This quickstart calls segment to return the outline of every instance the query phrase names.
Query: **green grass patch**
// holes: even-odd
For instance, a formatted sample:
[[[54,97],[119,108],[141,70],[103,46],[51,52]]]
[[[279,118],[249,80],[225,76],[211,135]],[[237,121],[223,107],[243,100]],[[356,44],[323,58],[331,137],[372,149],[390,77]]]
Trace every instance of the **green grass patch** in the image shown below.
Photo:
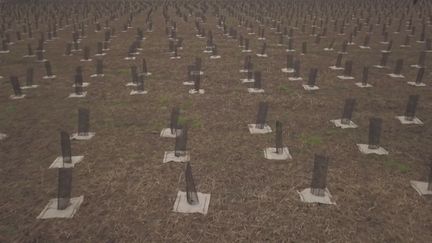
[[[383,162],[385,167],[397,170],[402,173],[406,173],[410,171],[410,167],[407,165],[401,162],[396,160],[389,159]]]
[[[169,105],[170,101],[170,100],[169,96],[163,95],[162,94],[159,98],[159,102],[161,106],[167,107]]]
[[[190,128],[200,128],[202,127],[202,123],[201,122],[198,118],[194,117],[184,117],[180,116],[178,120],[178,124],[182,126],[188,124]]]
[[[185,99],[185,100],[181,105],[181,109],[185,110],[191,108],[192,106],[192,100],[190,99]]]
[[[111,101],[111,106],[113,107],[126,106],[131,104],[126,101],[113,101],[112,103]]]
[[[15,106],[10,104],[11,105],[6,105],[6,107],[1,111],[0,112],[0,124],[3,128],[4,125],[5,127],[8,122],[11,122],[11,120],[10,118],[12,114],[16,112],[16,108]]]
[[[308,145],[318,145],[322,143],[323,142],[321,137],[317,135],[311,135],[307,136],[303,135],[302,134],[301,139],[303,143],[303,144]]]
[[[343,131],[343,129],[335,128],[331,128],[333,129],[326,130],[325,133],[327,135],[332,135],[341,134]]]
[[[155,121],[157,122],[153,122],[151,126],[151,131],[159,131],[165,127],[166,127],[166,123],[165,125],[164,123],[160,121]]]
[[[128,68],[124,68],[126,69],[118,69],[117,68],[116,73],[122,75],[126,75],[130,74],[130,69]]]
[[[287,84],[283,84],[279,86],[278,89],[280,91],[287,94],[292,94],[294,91],[291,89],[290,88]]]
[[[7,114],[14,113],[16,111],[16,107],[13,105],[8,105],[5,110],[6,115]]]

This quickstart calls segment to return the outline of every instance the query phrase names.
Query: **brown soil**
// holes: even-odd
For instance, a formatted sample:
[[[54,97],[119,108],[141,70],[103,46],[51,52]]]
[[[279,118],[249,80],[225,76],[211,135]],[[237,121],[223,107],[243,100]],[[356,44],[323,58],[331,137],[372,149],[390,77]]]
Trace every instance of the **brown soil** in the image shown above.
[[[269,59],[254,56],[263,42],[250,35],[255,69],[263,71],[264,94],[249,94],[240,80],[243,76],[239,71],[245,55],[238,46],[238,41],[226,39],[216,27],[216,18],[210,15],[204,27],[212,30],[222,59],[212,60],[204,53],[205,39],[196,39],[193,18],[186,23],[177,17],[178,35],[184,38],[184,50],[178,52],[183,59],[171,60],[166,52],[168,43],[165,33],[165,24],[160,7],[153,17],[155,32],[146,34],[147,39],[142,43],[144,49],[136,60],[138,67],[145,56],[152,76],[146,80],[147,96],[129,96],[130,88],[125,86],[130,77],[129,66],[132,62],[124,60],[129,44],[135,39],[136,27],[146,27],[143,13],[134,19],[133,27],[125,33],[120,32],[124,18],[112,23],[116,28],[118,37],[111,42],[111,51],[104,57],[105,77],[98,79],[87,78],[95,69],[95,62],[82,63],[80,52],[71,57],[62,56],[66,42],[71,41],[71,27],[58,33],[61,39],[46,44],[46,56],[51,62],[57,79],[43,81],[44,65],[25,58],[27,40],[11,46],[11,54],[0,54],[2,79],[0,94],[0,132],[7,133],[9,138],[0,143],[0,242],[231,242],[235,241],[306,242],[432,242],[432,198],[419,196],[410,185],[409,180],[427,180],[431,144],[432,99],[429,70],[424,79],[428,86],[423,88],[410,87],[404,82],[415,79],[417,70],[407,66],[417,62],[418,55],[425,45],[415,43],[418,34],[411,40],[413,47],[409,49],[398,48],[406,34],[390,34],[395,44],[389,60],[390,70],[370,69],[370,82],[375,87],[369,90],[357,88],[353,82],[336,79],[337,72],[327,69],[336,61],[336,52],[322,51],[331,41],[330,37],[323,39],[319,45],[313,44],[314,38],[297,30],[295,34],[295,58],[301,58],[302,75],[306,80],[310,67],[319,68],[317,85],[322,89],[313,93],[302,90],[301,82],[291,82],[280,70],[285,64],[285,47],[277,47],[278,36],[266,28]],[[84,202],[72,220],[37,220],[37,216],[49,200],[56,197],[57,172],[47,168],[60,153],[59,130],[76,131],[77,107],[88,107],[91,112],[92,131],[98,133],[91,141],[73,143],[73,155],[85,155],[84,161],[75,167],[73,173],[73,196],[84,195]],[[171,212],[178,189],[184,190],[184,166],[180,164],[162,164],[163,153],[174,148],[174,140],[159,138],[159,131],[168,125],[170,109],[176,105],[180,106],[183,118],[192,124],[189,134],[189,145],[194,176],[199,192],[211,193],[209,213],[205,216],[199,214],[189,215]],[[274,135],[250,135],[246,124],[254,122],[259,100],[270,103],[268,122],[273,128],[276,120],[283,122],[284,140],[295,159],[285,162],[266,161],[263,156],[263,148],[273,145]],[[330,157],[328,186],[337,206],[309,205],[301,202],[296,192],[310,186],[314,153],[327,153]],[[354,75],[359,83],[363,66],[378,64],[382,50],[380,26],[376,26],[371,41],[372,50],[362,50],[357,46],[349,46],[343,61],[354,60]],[[368,119],[373,116],[383,118],[382,146],[391,153],[387,156],[365,156],[358,151],[355,143],[367,143]],[[202,57],[205,77],[201,84],[207,93],[200,96],[191,96],[182,84],[186,77],[187,66],[193,63],[195,57]],[[8,75],[19,75],[22,85],[25,80],[25,66],[35,66],[35,82],[41,87],[27,92],[24,100],[12,100],[8,98],[12,91]],[[424,126],[403,126],[393,117],[403,114],[409,94],[420,94],[418,117],[424,122]],[[355,97],[358,104],[352,120],[359,125],[358,129],[336,129],[328,120],[340,117],[344,101],[348,97]],[[88,96],[83,99],[66,99],[72,88],[74,70],[77,65],[83,66],[86,81],[92,84],[87,88]],[[96,49],[96,42],[102,40],[104,32],[96,33],[92,24],[87,27],[88,36],[80,46],[90,46],[93,55]],[[388,78],[397,57],[404,58],[404,80]],[[335,49],[339,50],[344,37],[336,36],[329,27],[329,35],[336,38]],[[303,40],[308,40],[308,54],[300,57],[299,52]],[[354,41],[362,43],[366,26]],[[230,18],[227,23],[234,26],[238,23]],[[237,29],[246,36],[246,28]],[[429,56],[426,71],[431,69]],[[36,48],[37,38],[30,42]],[[421,23],[416,21],[418,32]],[[426,28],[430,37],[430,26]]]

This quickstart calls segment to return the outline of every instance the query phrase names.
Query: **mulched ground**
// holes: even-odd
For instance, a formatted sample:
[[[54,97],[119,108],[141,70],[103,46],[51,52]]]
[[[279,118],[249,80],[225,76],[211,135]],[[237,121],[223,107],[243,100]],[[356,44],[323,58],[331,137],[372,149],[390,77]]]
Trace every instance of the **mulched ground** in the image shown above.
[[[124,85],[130,80],[129,65],[133,62],[124,60],[129,44],[134,40],[137,27],[145,28],[145,17],[143,13],[134,19],[133,28],[124,33],[120,32],[125,17],[113,23],[119,36],[111,42],[111,51],[104,57],[105,77],[97,79],[88,78],[95,71],[95,62],[83,63],[79,53],[71,57],[62,56],[66,44],[71,38],[71,28],[59,32],[60,39],[46,45],[46,56],[51,62],[57,79],[43,81],[44,66],[24,57],[27,41],[13,44],[11,54],[1,54],[0,74],[5,77],[0,83],[0,132],[8,133],[9,139],[0,142],[0,242],[226,242],[240,241],[301,242],[432,242],[432,206],[430,197],[421,197],[410,185],[409,180],[426,180],[429,170],[429,150],[431,145],[432,97],[430,90],[430,57],[427,58],[425,81],[429,86],[422,88],[409,87],[405,82],[415,79],[417,70],[407,66],[416,63],[424,44],[415,43],[417,36],[412,38],[412,49],[399,49],[406,33],[391,35],[394,45],[387,70],[370,69],[370,82],[375,87],[369,90],[357,88],[353,82],[336,79],[338,72],[327,69],[336,61],[336,52],[323,51],[333,38],[323,38],[319,45],[312,44],[315,38],[296,30],[295,48],[300,50],[302,41],[308,40],[308,55],[300,56],[298,51],[293,55],[301,60],[303,78],[307,79],[310,67],[319,68],[317,85],[322,89],[313,93],[302,90],[301,82],[288,81],[287,76],[279,70],[285,66],[286,48],[277,46],[278,36],[266,28],[269,59],[254,56],[263,42],[250,35],[254,67],[262,71],[264,94],[249,94],[240,80],[244,75],[239,73],[244,58],[236,40],[228,40],[216,27],[217,19],[209,14],[205,29],[212,30],[222,59],[212,60],[204,53],[205,39],[196,39],[193,18],[187,23],[176,17],[179,36],[184,38],[184,49],[178,52],[183,59],[170,61],[161,7],[153,15],[154,32],[146,34],[142,52],[135,62],[139,66],[142,58],[146,58],[151,76],[146,81],[147,96],[129,96],[130,88]],[[78,106],[90,108],[92,129],[97,134],[91,141],[72,143],[73,155],[85,155],[84,161],[75,167],[73,173],[73,196],[84,195],[84,202],[72,220],[36,220],[37,216],[49,200],[56,196],[57,172],[46,169],[60,153],[59,131],[75,132]],[[162,164],[164,151],[173,149],[175,140],[159,138],[160,129],[168,126],[172,106],[181,106],[182,120],[191,123],[188,145],[191,155],[191,163],[198,191],[211,194],[209,213],[205,216],[198,214],[188,215],[171,212],[177,192],[185,188],[183,164]],[[266,135],[250,135],[246,124],[254,122],[259,101],[269,102],[268,124],[273,127],[276,120],[283,122],[284,140],[294,158],[290,161],[276,162],[264,159],[262,149],[274,144],[274,133]],[[330,157],[328,185],[337,206],[303,204],[296,191],[310,187],[314,153],[325,153]],[[360,81],[362,66],[379,64],[381,45],[380,26],[376,26],[371,41],[371,51],[350,46],[344,60],[353,60],[355,81]],[[365,156],[358,151],[355,143],[367,143],[369,119],[373,116],[381,117],[383,121],[382,145],[391,153],[387,156]],[[8,75],[18,75],[23,85],[26,66],[35,66],[35,81],[41,87],[27,92],[24,100],[12,100],[8,98],[12,91]],[[206,93],[200,96],[188,95],[188,87],[181,85],[186,79],[187,66],[193,63],[195,57],[202,57],[205,74],[201,84]],[[360,128],[343,130],[335,128],[328,120],[340,117],[345,99],[351,97],[358,99],[353,118]],[[403,115],[409,94],[421,95],[417,116],[424,122],[424,126],[403,126],[393,117]],[[83,66],[88,88],[88,96],[83,99],[66,99],[72,91],[74,69],[79,65]],[[88,36],[80,46],[91,46],[92,55],[96,50],[96,42],[103,38],[103,32],[95,33],[93,24],[87,27]],[[404,58],[404,80],[390,79],[386,74],[391,72],[397,58]],[[335,49],[339,50],[344,37],[336,36],[330,29],[328,35],[336,38]],[[358,33],[356,43],[362,43],[365,30]],[[236,26],[238,22],[229,17],[226,24]],[[246,36],[246,28],[237,28]],[[415,22],[419,31],[421,22]],[[36,39],[31,42],[36,47]]]

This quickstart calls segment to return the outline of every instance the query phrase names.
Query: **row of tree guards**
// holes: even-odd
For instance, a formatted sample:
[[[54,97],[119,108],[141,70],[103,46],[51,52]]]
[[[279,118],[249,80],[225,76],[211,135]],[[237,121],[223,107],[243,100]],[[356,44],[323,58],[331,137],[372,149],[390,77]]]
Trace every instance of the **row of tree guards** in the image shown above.
[[[55,71],[55,66],[63,64],[47,59],[53,48],[48,48],[52,42],[65,41],[61,56],[55,57],[64,60],[79,56],[79,63],[70,68],[75,71],[70,79],[71,92],[67,98],[84,98],[91,94],[91,78],[103,79],[109,63],[113,60],[111,49],[115,48],[114,42],[124,41],[127,33],[135,32],[135,36],[122,50],[121,59],[130,70],[130,77],[124,86],[131,88],[130,95],[144,95],[148,93],[146,82],[151,78],[146,58],[138,58],[146,48],[146,40],[160,25],[165,25],[165,34],[168,47],[164,54],[168,54],[167,60],[173,63],[182,62],[182,53],[193,51],[188,48],[188,31],[204,42],[202,52],[208,55],[209,63],[206,67],[213,68],[212,62],[220,62],[233,56],[223,54],[226,50],[241,53],[245,60],[240,70],[241,84],[250,85],[246,90],[252,94],[264,93],[268,74],[256,66],[252,58],[268,60],[283,55],[285,60],[279,66],[285,81],[299,81],[307,92],[317,92],[326,80],[319,80],[319,74],[328,70],[315,66],[309,67],[304,74],[301,69],[305,63],[316,58],[332,57],[336,59],[328,68],[338,80],[354,80],[353,84],[361,88],[371,88],[378,86],[376,81],[370,79],[376,74],[384,74],[391,79],[406,79],[406,83],[394,85],[409,85],[417,89],[426,86],[428,53],[432,52],[432,40],[429,35],[432,24],[432,1],[341,1],[337,0],[323,1],[314,0],[302,1],[235,1],[228,4],[224,1],[147,1],[129,0],[101,4],[98,0],[62,6],[63,2],[16,2],[1,5],[0,32],[1,42],[0,57],[7,59],[17,55],[28,64],[20,76],[14,70],[8,76],[13,92],[9,99],[25,102],[38,87],[43,88],[46,83],[65,75]],[[90,109],[78,108],[78,131],[71,134],[65,131],[60,132],[61,153],[49,167],[58,171],[57,197],[50,201],[37,218],[72,218],[84,200],[84,196],[72,197],[72,176],[74,168],[84,160],[84,156],[72,155],[73,142],[89,142],[96,134],[90,130]],[[173,107],[169,127],[163,129],[160,136],[174,139],[174,149],[164,152],[163,163],[175,162],[184,164],[184,191],[178,192],[173,208],[174,212],[207,214],[210,202],[210,194],[199,193],[192,173],[193,157],[188,151],[187,140],[193,132],[189,125],[179,123],[180,109]],[[335,204],[327,187],[328,166],[331,160],[326,154],[314,154],[310,187],[298,192],[301,200],[308,203]],[[391,153],[381,146],[381,137],[384,120],[379,117],[370,117],[369,122],[368,142],[356,144],[361,153],[383,155]],[[187,69],[182,85],[190,86],[189,95],[210,95],[205,90],[203,57],[197,56]],[[288,161],[294,158],[283,138],[283,124],[277,120],[274,125],[274,145],[263,149],[264,159]],[[247,124],[248,131],[255,136],[273,133],[272,124],[267,124],[268,102],[259,102],[255,123]],[[412,88],[404,113],[394,116],[404,125],[424,125],[416,115],[420,96]],[[353,98],[347,98],[340,118],[329,121],[341,129],[358,128],[353,115],[357,100]],[[422,195],[432,194],[432,163],[427,182],[411,181],[412,187]],[[356,60],[358,53],[368,53],[375,65],[366,65]],[[88,40],[90,35],[97,35],[97,42],[90,45]],[[39,78],[34,73],[43,68],[45,75]],[[415,55],[417,62],[410,60],[403,54]],[[87,74],[87,65],[93,65],[94,72]],[[415,76],[409,76],[407,68],[417,71]],[[25,73],[25,86],[18,81]],[[7,135],[0,132],[0,140],[6,139]],[[379,58],[371,57],[374,52],[379,53]],[[163,18],[154,25],[153,20]],[[144,24],[138,17],[144,17]],[[359,69],[361,74],[357,74],[355,68]],[[139,67],[136,60],[141,60]]]

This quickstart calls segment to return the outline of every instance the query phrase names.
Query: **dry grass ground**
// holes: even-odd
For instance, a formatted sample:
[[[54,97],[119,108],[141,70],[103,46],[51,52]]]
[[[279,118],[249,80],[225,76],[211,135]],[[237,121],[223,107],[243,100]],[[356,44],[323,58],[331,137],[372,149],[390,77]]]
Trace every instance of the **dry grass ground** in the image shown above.
[[[146,82],[147,96],[130,96],[128,86],[130,61],[124,61],[128,46],[135,37],[136,29],[120,32],[123,19],[115,22],[118,36],[111,43],[111,50],[104,59],[106,77],[99,79],[87,78],[94,70],[95,63],[80,63],[81,53],[70,57],[62,56],[66,42],[70,40],[70,28],[59,32],[61,39],[46,45],[46,56],[51,62],[57,79],[43,81],[44,65],[22,57],[26,52],[26,41],[11,46],[12,53],[1,55],[0,74],[6,77],[0,83],[0,131],[9,134],[9,139],[0,142],[0,242],[252,242],[432,242],[432,199],[420,196],[410,187],[409,180],[426,180],[431,143],[432,112],[430,87],[414,88],[406,85],[405,81],[414,79],[417,71],[407,66],[417,62],[418,53],[424,46],[413,42],[411,49],[399,49],[405,34],[391,35],[395,43],[389,66],[393,68],[396,57],[403,57],[405,80],[395,80],[386,76],[391,70],[370,69],[370,81],[375,87],[369,90],[356,88],[353,81],[341,81],[336,78],[337,73],[327,68],[336,61],[336,54],[323,51],[332,38],[323,39],[319,46],[313,45],[313,38],[296,31],[295,48],[300,49],[302,40],[308,40],[309,54],[300,57],[298,51],[294,54],[302,62],[302,75],[305,79],[311,67],[319,67],[318,84],[322,89],[313,93],[304,91],[300,82],[291,82],[280,70],[285,64],[285,48],[276,46],[277,36],[266,29],[269,59],[252,58],[257,70],[262,70],[265,94],[250,95],[239,81],[244,75],[238,72],[244,57],[234,40],[227,40],[216,27],[216,19],[212,17],[204,25],[206,30],[212,29],[222,59],[210,60],[204,52],[205,39],[196,39],[192,21],[185,23],[178,19],[178,35],[184,38],[184,50],[180,51],[181,60],[169,60],[161,8],[154,14],[155,32],[147,34],[137,64],[145,57],[152,75]],[[75,167],[73,173],[73,196],[85,195],[84,203],[72,220],[36,220],[37,216],[48,201],[56,196],[57,172],[46,168],[60,153],[59,130],[75,131],[78,106],[91,109],[92,130],[98,134],[89,142],[73,142],[73,154],[86,156],[84,161]],[[212,194],[208,215],[187,215],[171,212],[177,191],[184,190],[183,164],[162,164],[163,152],[174,148],[173,140],[159,138],[159,131],[168,125],[170,109],[176,105],[181,107],[183,119],[190,121],[189,145],[193,171],[199,191]],[[262,150],[273,143],[274,134],[254,136],[248,133],[247,124],[254,122],[258,101],[270,102],[269,123],[272,127],[278,119],[284,124],[284,139],[295,159],[284,163],[264,160]],[[328,187],[333,194],[336,206],[308,205],[301,202],[296,191],[309,186],[312,172],[313,154],[325,152],[330,156]],[[355,144],[367,142],[368,120],[372,115],[384,118],[382,144],[390,152],[389,156],[366,156],[358,152]],[[362,66],[377,64],[380,58],[380,35],[376,33],[371,40],[372,50],[363,50],[351,45],[344,60],[354,60],[354,76],[360,81]],[[16,74],[24,82],[25,66],[35,66],[35,82],[41,86],[28,92],[24,100],[14,101],[7,99],[12,92],[7,75]],[[201,96],[190,96],[182,83],[186,77],[186,68],[198,56],[202,57],[205,74],[202,86],[207,92]],[[336,129],[328,120],[340,117],[344,101],[347,97],[356,97],[358,105],[353,118],[360,128],[347,130]],[[418,116],[425,124],[421,126],[403,126],[393,117],[403,114],[409,94],[420,94]],[[72,89],[74,68],[80,64],[89,83],[86,99],[66,99]],[[89,45],[94,55],[97,41],[103,39],[103,33],[93,33],[94,26],[87,26],[88,38],[83,40],[82,46]],[[139,15],[134,21],[133,27],[144,27],[144,15]],[[250,35],[252,48],[256,52],[262,43]],[[338,37],[334,48],[339,49],[344,37]],[[362,42],[365,32],[361,31],[355,42]],[[428,70],[424,79],[430,85],[431,76]],[[431,68],[428,56],[426,71]],[[228,25],[238,24],[230,19]]]

